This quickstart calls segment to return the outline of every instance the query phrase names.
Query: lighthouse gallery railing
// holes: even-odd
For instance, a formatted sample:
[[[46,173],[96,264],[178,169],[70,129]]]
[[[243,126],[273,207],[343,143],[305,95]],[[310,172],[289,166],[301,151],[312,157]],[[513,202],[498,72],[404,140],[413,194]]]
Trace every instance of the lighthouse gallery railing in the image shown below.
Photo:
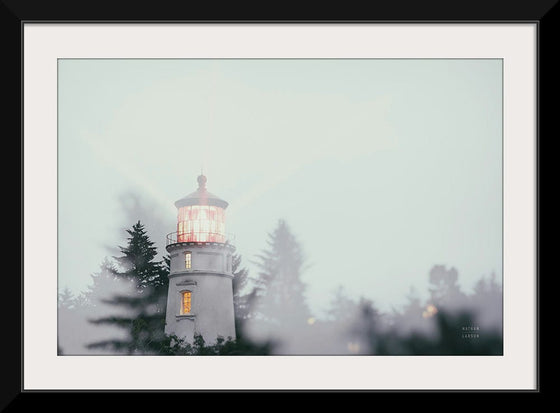
[[[185,242],[208,243],[213,243],[234,244],[235,240],[235,235],[231,233],[224,233],[202,232],[179,232],[175,231],[166,235],[166,245],[168,245]]]

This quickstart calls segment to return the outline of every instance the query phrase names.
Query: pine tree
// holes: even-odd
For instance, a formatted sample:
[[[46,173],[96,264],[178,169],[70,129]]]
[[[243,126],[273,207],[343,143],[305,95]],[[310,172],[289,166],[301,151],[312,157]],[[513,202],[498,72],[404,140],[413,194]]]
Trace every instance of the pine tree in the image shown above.
[[[65,287],[58,295],[57,322],[58,326],[57,341],[57,355],[64,355],[61,346],[61,335],[63,339],[70,334],[69,324],[74,321],[75,307],[75,298],[69,288]]]
[[[65,287],[62,292],[59,293],[58,298],[58,306],[59,310],[68,310],[74,308],[76,299],[73,294],[68,287]]]
[[[127,314],[110,316],[92,320],[93,324],[101,324],[117,326],[126,330],[128,338],[124,339],[105,340],[90,344],[88,348],[107,348],[130,354],[157,354],[166,353],[171,345],[170,338],[164,334],[165,316],[165,308],[169,268],[167,259],[160,261],[155,261],[157,251],[139,220],[128,232],[128,244],[120,249],[123,255],[115,258],[122,271],[110,266],[105,266],[116,278],[129,282],[133,288],[126,294],[121,293],[103,301],[107,303],[127,310]]]
[[[193,354],[199,355],[208,354],[208,351],[212,351],[218,355],[263,355],[270,354],[274,346],[273,342],[267,341],[260,344],[253,342],[246,334],[246,325],[253,316],[256,291],[254,288],[251,292],[245,293],[249,280],[249,273],[246,267],[241,266],[242,257],[234,253],[232,257],[233,289],[234,310],[236,335],[235,340],[228,340],[218,337],[217,341],[211,350],[199,345],[193,348]]]
[[[340,284],[333,292],[329,308],[327,312],[328,318],[332,321],[339,324],[347,325],[357,317],[359,307],[357,302],[348,296],[345,288]]]
[[[106,257],[100,265],[100,270],[96,273],[90,275],[92,280],[91,284],[87,286],[87,290],[82,294],[86,303],[93,307],[97,307],[105,300],[112,298],[117,291],[116,284],[118,283],[118,279],[116,275],[117,270],[114,264]]]
[[[275,230],[268,235],[268,248],[259,255],[257,264],[260,269],[259,276],[257,280],[256,293],[257,307],[259,312],[265,319],[284,326],[306,324],[310,314],[304,294],[305,286],[301,279],[304,262],[302,248],[292,233],[284,220],[280,220]]]
[[[246,289],[249,280],[247,267],[241,267],[241,261],[242,257],[238,254],[233,254],[232,259],[232,268],[233,278],[232,282],[233,292],[234,312],[236,320],[246,320],[250,315],[251,294],[244,294],[244,290]]]
[[[446,267],[442,265],[435,265],[430,271],[429,276],[429,280],[431,287],[429,290],[432,304],[437,308],[444,308],[449,311],[459,309],[464,307],[466,303],[466,295],[462,292],[458,283],[458,271],[454,268],[446,269]]]
[[[406,303],[400,311],[393,309],[393,313],[391,315],[391,323],[397,332],[401,334],[413,332],[417,332],[429,330],[431,327],[430,319],[434,314],[426,311],[427,306],[422,304],[422,302],[415,289],[411,286],[409,294],[406,296],[407,300]]]
[[[57,336],[59,349],[64,349],[64,354],[82,354],[85,350],[83,346],[85,337],[89,336],[90,330],[83,323],[87,324],[86,318],[91,312],[92,308],[83,293],[76,296],[66,287],[59,295],[58,310],[57,316],[58,328]],[[80,334],[76,334],[76,328],[79,328]]]
[[[492,273],[488,280],[483,276],[475,285],[473,294],[469,295],[469,305],[472,312],[477,315],[477,322],[486,329],[497,329],[501,334],[503,319],[502,321],[503,310],[502,308],[503,302],[501,285],[497,282],[495,273]]]
[[[123,269],[123,272],[115,272],[118,276],[130,279],[135,281],[139,290],[149,287],[156,287],[168,284],[161,272],[162,262],[154,260],[157,254],[157,250],[153,243],[149,238],[143,225],[138,221],[130,230],[125,230],[130,236],[126,247],[118,247],[123,255],[119,257],[114,257]]]

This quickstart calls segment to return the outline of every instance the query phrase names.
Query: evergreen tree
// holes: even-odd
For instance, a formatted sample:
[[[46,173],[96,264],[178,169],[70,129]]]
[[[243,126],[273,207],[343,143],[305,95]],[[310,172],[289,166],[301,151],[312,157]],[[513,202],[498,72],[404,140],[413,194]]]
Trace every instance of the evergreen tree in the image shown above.
[[[162,266],[162,262],[154,260],[157,254],[157,250],[153,243],[149,238],[143,225],[138,221],[132,228],[125,231],[129,234],[127,247],[118,247],[123,255],[119,257],[114,257],[123,270],[122,272],[115,271],[116,275],[135,281],[139,290],[150,287],[151,288],[167,285],[167,278],[163,277]]]
[[[108,333],[107,329],[100,329],[88,322],[91,318],[100,317],[108,310],[102,300],[111,298],[116,294],[118,285],[109,260],[105,259],[100,266],[99,272],[92,274],[92,282],[86,289],[77,296],[72,295],[66,288],[60,295],[58,318],[58,334],[60,345],[64,350],[66,354],[84,354],[89,353],[84,345],[102,338]],[[75,334],[78,327],[81,334]]]
[[[63,355],[61,344],[61,335],[64,339],[67,334],[70,334],[70,324],[75,321],[75,298],[69,288],[65,287],[62,291],[58,293],[57,320],[58,327],[57,340],[57,355]]]
[[[357,317],[359,305],[356,301],[349,297],[345,289],[341,284],[334,290],[329,308],[327,312],[328,318],[335,323],[348,326],[347,325]]]
[[[254,314],[255,289],[248,293],[244,293],[249,281],[249,273],[246,267],[241,266],[241,256],[237,254],[233,254],[232,259],[232,272],[234,276],[232,285],[233,289],[234,310],[235,322],[236,336],[235,340],[218,338],[216,343],[210,351],[218,355],[263,355],[270,354],[274,346],[272,342],[268,341],[258,344],[252,341],[245,333],[246,325]],[[193,348],[193,354],[199,355],[208,354],[208,348],[198,345]],[[200,338],[198,342],[200,345]]]
[[[404,333],[424,331],[429,331],[432,323],[429,323],[429,318],[432,314],[426,311],[427,306],[422,304],[421,300],[417,294],[415,289],[412,286],[408,295],[407,296],[407,301],[401,311],[393,310],[393,314],[391,316],[391,325],[400,333]]]
[[[87,318],[90,317],[94,308],[90,303],[83,292],[76,296],[70,292],[69,288],[65,288],[59,295],[59,302],[57,318],[58,324],[58,338],[59,348],[64,349],[64,354],[83,354],[87,351],[83,346],[84,342],[89,341],[85,337],[92,337],[93,328],[88,328]],[[75,333],[79,328],[80,334]]]
[[[493,272],[489,278],[482,277],[475,285],[473,294],[469,296],[469,305],[473,313],[477,315],[477,322],[486,329],[494,329],[499,330],[500,334],[502,329],[503,302],[501,285],[496,281],[496,276]]]
[[[244,291],[247,287],[249,279],[247,267],[241,267],[241,256],[238,254],[233,254],[232,259],[232,265],[233,281],[232,279],[233,295],[234,311],[236,322],[244,320],[250,317],[251,295],[252,293],[244,294]]]
[[[90,344],[88,348],[106,348],[130,354],[157,354],[166,353],[172,345],[170,338],[164,334],[165,318],[165,308],[168,279],[168,260],[160,261],[155,261],[157,252],[153,242],[149,238],[142,224],[138,221],[128,232],[128,244],[120,249],[123,255],[115,258],[122,271],[118,271],[117,267],[105,266],[118,279],[128,281],[132,287],[128,293],[121,293],[103,301],[107,303],[127,310],[126,314],[104,317],[91,321],[92,323],[117,326],[126,330],[127,334],[126,339],[105,340]]]
[[[117,278],[128,280],[133,282],[136,286],[136,293],[141,296],[145,297],[142,303],[135,304],[134,301],[129,302],[131,306],[138,305],[146,305],[155,306],[156,313],[165,313],[167,297],[169,268],[170,260],[168,256],[164,256],[161,261],[156,261],[157,250],[147,234],[143,224],[139,221],[129,230],[125,230],[129,234],[127,247],[118,247],[123,255],[119,257],[114,257],[117,262],[124,271],[119,271],[113,267],[109,268]]]
[[[502,290],[501,286],[497,282],[495,273],[492,273],[488,280],[483,276],[476,284],[474,288],[474,293],[472,299],[476,301],[489,301],[498,305],[501,306],[502,298]]]
[[[302,248],[292,233],[284,220],[280,220],[275,230],[267,236],[268,249],[264,250],[258,257],[257,264],[260,270],[256,288],[257,311],[267,320],[284,326],[302,324],[306,324],[310,314],[305,298],[305,286],[301,279],[304,260]]]
[[[59,293],[58,298],[58,307],[59,311],[62,310],[69,310],[73,308],[74,308],[76,299],[73,294],[68,287],[65,287],[62,292]]]
[[[114,264],[106,257],[101,264],[99,272],[90,275],[92,280],[91,284],[87,286],[87,290],[82,294],[87,305],[94,307],[98,307],[102,302],[102,300],[111,299],[118,289],[115,285],[119,282],[116,275],[117,270]]]
[[[437,308],[444,308],[449,311],[459,309],[464,307],[466,303],[466,295],[462,292],[458,283],[458,271],[454,268],[446,269],[446,267],[442,265],[436,265],[430,270],[429,277],[430,286],[429,290],[432,304]]]

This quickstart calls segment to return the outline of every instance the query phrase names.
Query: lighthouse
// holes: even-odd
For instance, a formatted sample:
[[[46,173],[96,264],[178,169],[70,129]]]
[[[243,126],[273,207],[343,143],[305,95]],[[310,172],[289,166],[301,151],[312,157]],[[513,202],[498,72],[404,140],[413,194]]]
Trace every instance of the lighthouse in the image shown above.
[[[197,177],[198,189],[175,202],[177,210],[177,230],[167,235],[166,248],[170,256],[170,267],[165,330],[166,334],[174,334],[192,344],[195,334],[201,334],[206,343],[214,343],[218,337],[235,339],[235,325],[234,321],[232,255],[234,250],[231,237],[225,231],[225,213],[228,203],[210,192],[206,189],[207,178],[203,174]]]

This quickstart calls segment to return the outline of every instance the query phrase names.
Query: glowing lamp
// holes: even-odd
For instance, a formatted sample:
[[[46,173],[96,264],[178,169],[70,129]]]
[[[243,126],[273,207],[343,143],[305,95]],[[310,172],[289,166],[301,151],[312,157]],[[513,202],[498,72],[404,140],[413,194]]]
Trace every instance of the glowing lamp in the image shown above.
[[[215,195],[207,191],[206,186],[207,179],[204,175],[200,175],[197,179],[199,186],[196,191],[175,202],[178,211],[177,220],[177,242],[211,242],[226,243],[225,222],[225,213],[228,203]]]

